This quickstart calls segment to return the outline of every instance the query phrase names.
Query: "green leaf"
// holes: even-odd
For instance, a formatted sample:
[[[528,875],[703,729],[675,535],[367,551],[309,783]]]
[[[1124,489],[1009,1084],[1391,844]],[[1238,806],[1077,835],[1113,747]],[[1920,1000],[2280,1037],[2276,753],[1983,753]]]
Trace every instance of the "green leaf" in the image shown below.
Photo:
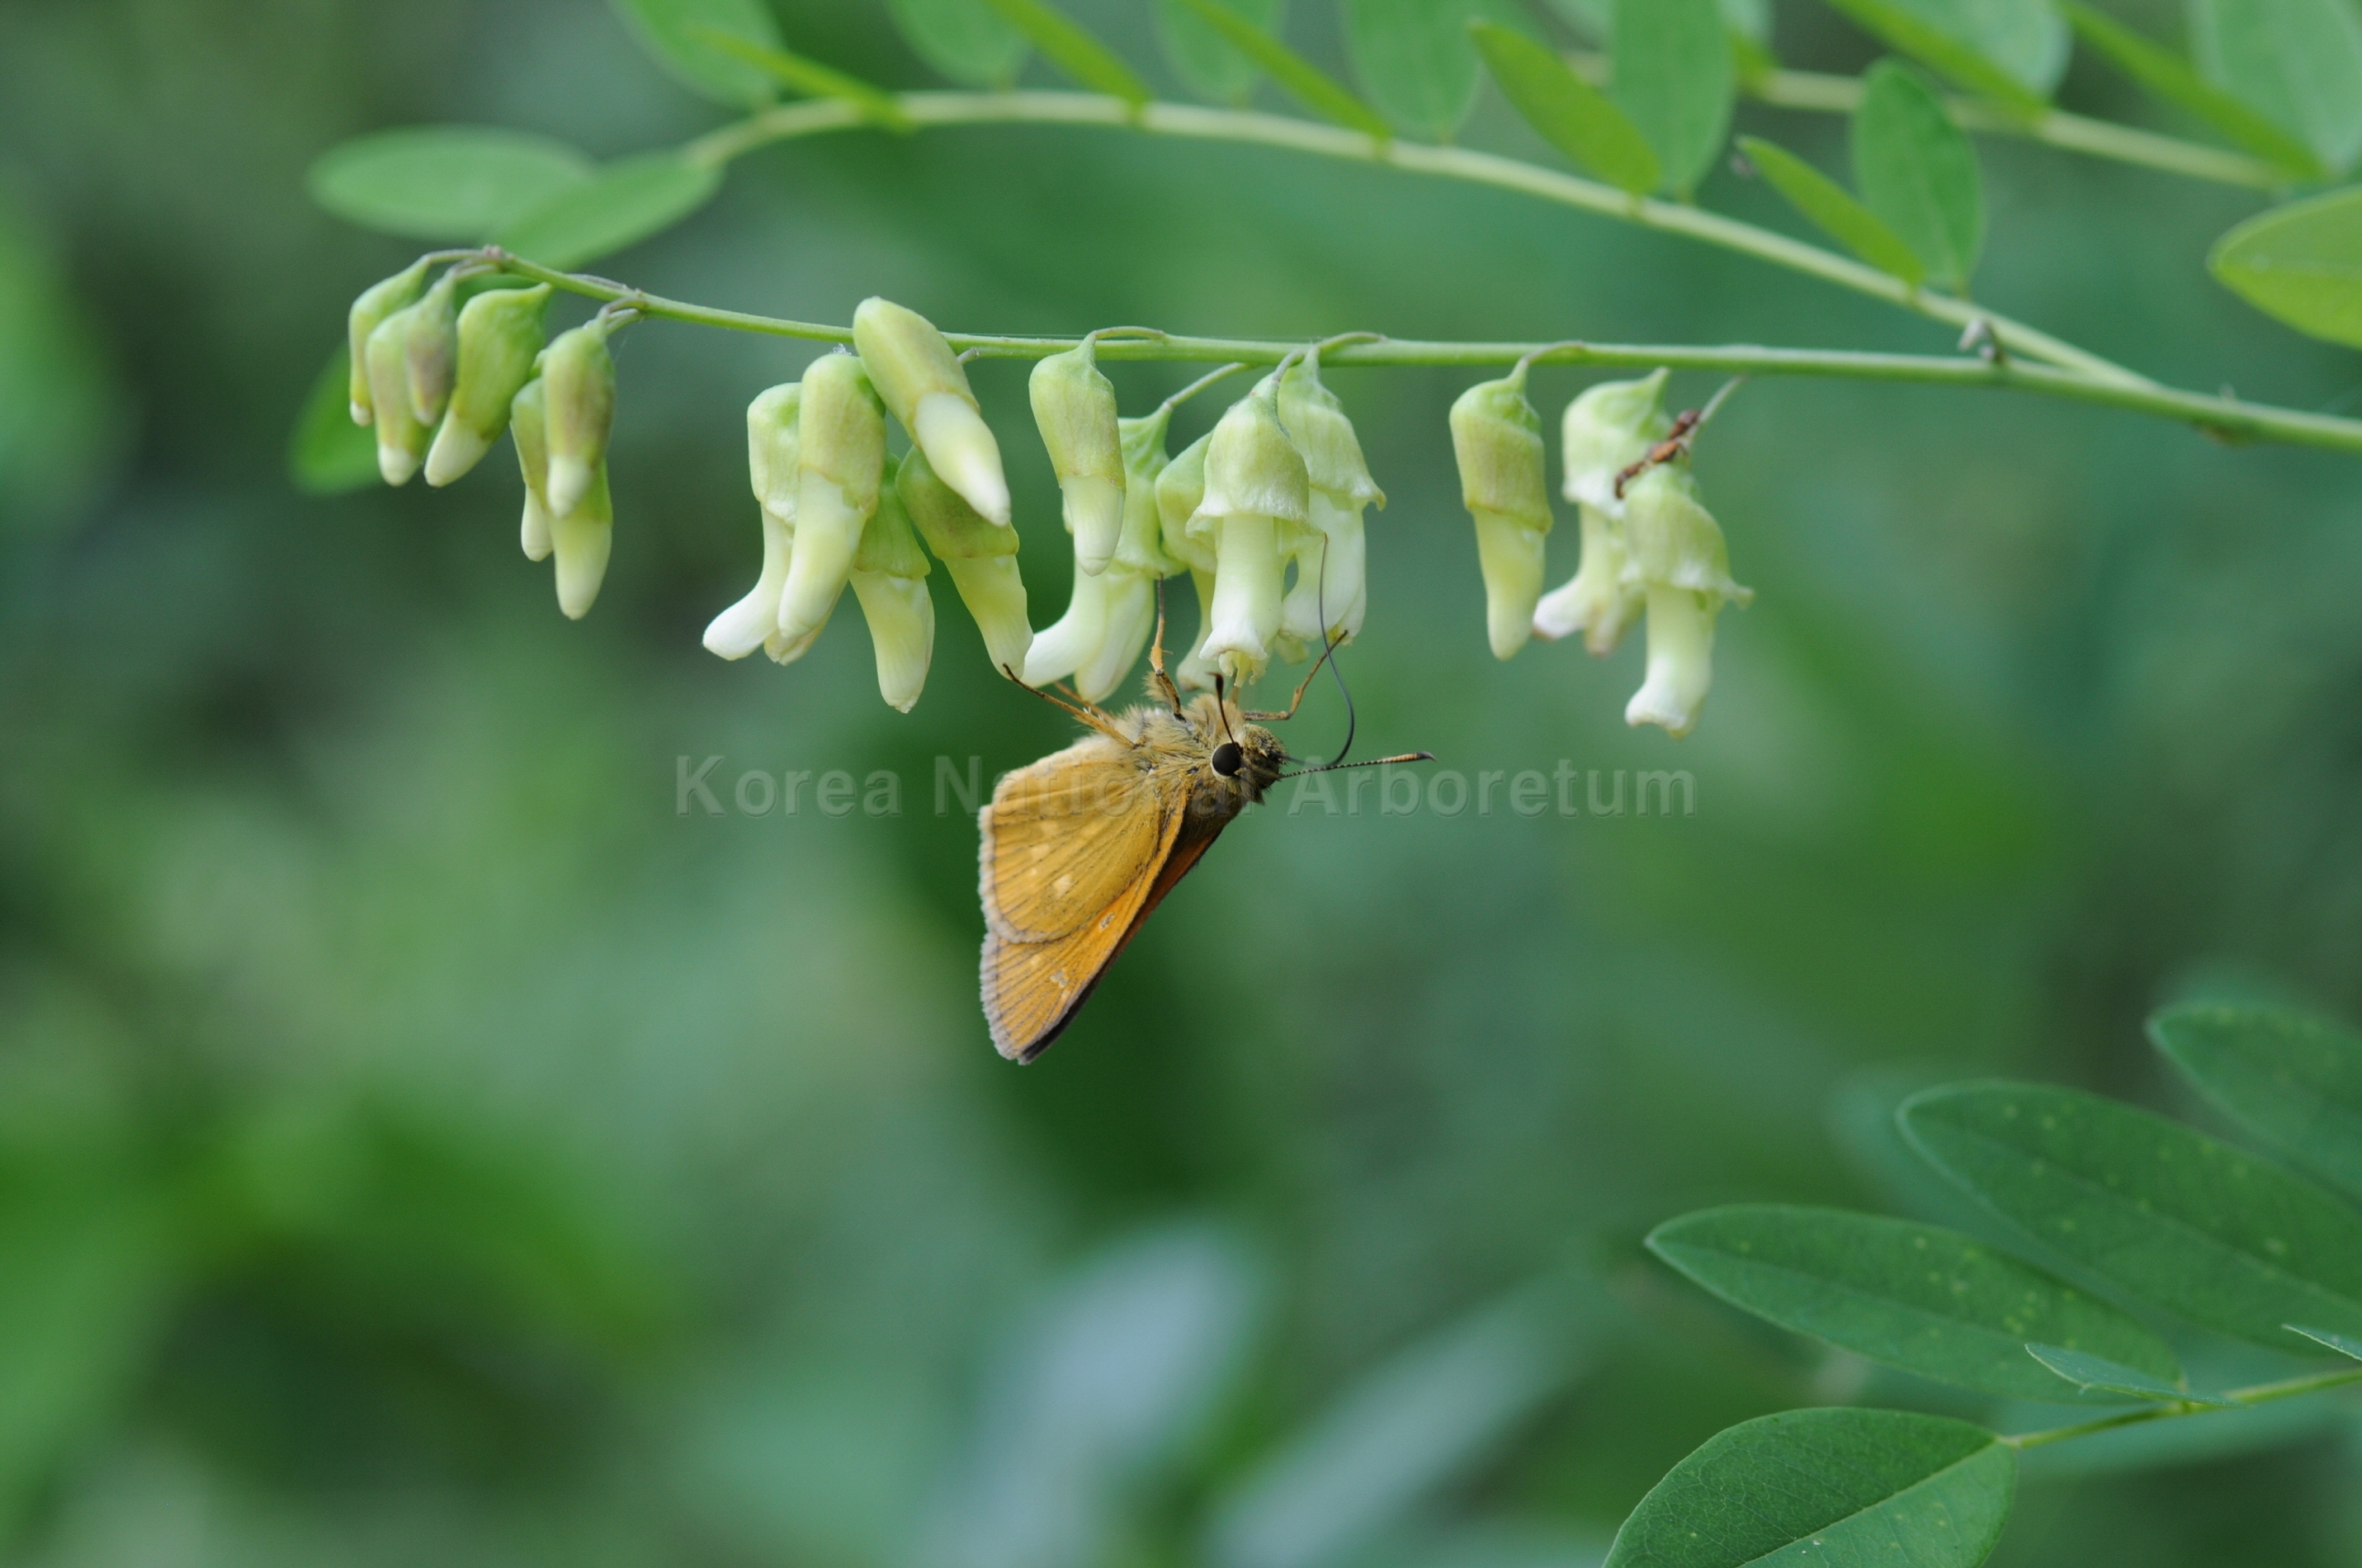
[[[2191,48],[2203,74],[2300,138],[2332,172],[2346,171],[2362,151],[2362,18],[2349,0],[2191,0]]]
[[[287,457],[290,480],[299,491],[316,495],[343,494],[381,481],[374,435],[369,428],[355,425],[350,417],[349,350],[340,344],[309,391],[291,435]]]
[[[2165,1380],[2142,1370],[2087,1352],[2047,1343],[2031,1342],[2024,1347],[2028,1354],[2044,1367],[2090,1395],[2111,1396],[2153,1402],[2179,1402],[2226,1408],[2228,1402],[2191,1393],[2175,1381]]]
[[[1153,96],[1150,88],[1126,63],[1076,22],[1042,0],[988,0],[994,11],[1026,37],[1056,68],[1083,87],[1124,100],[1134,105],[1147,103]]]
[[[1906,1135],[1922,1154],[2003,1218],[2127,1294],[2231,1336],[2287,1350],[2287,1322],[2320,1323],[2337,1332],[2362,1333],[2362,1220],[2332,1197],[2269,1162],[2152,1113],[2088,1094],[2038,1086],[1996,1083],[1933,1089],[1906,1102],[1900,1113]]]
[[[2163,1010],[2149,1021],[2150,1038],[2211,1100],[2248,1131],[2295,1157],[2354,1195],[2362,1198],[2362,1036],[2326,1020],[2279,1008],[2220,1004],[2182,1006]],[[2354,251],[2357,273],[2362,273],[2362,242]],[[2356,222],[2356,238],[2362,241],[2362,222]]]
[[[2077,34],[2153,96],[2201,118],[2239,146],[2302,177],[2317,176],[2321,171],[2313,153],[2303,144],[2235,96],[2206,81],[2181,58],[2080,0],[2057,0]]]
[[[1740,137],[1738,145],[1764,178],[1803,215],[1865,261],[1916,288],[1925,279],[1927,269],[1892,227],[1841,186],[1796,156],[1759,138]]]
[[[2119,1310],[1958,1231],[1835,1209],[1746,1204],[1707,1210],[1669,1221],[1648,1237],[1649,1248],[1697,1284],[1736,1306],[1876,1362],[1926,1377],[2002,1397],[2075,1402],[2070,1391],[2025,1354],[2027,1341],[2053,1341],[2177,1383],[2181,1370],[2167,1344]]]
[[[1366,133],[1380,141],[1392,138],[1390,124],[1343,87],[1264,31],[1210,0],[1181,0],[1198,17],[1311,111],[1344,127]]]
[[[719,188],[723,174],[718,168],[690,161],[674,152],[658,152],[620,160],[604,168],[590,184],[565,193],[529,213],[502,231],[498,242],[518,255],[553,268],[571,270],[668,229],[706,204]]]
[[[1865,74],[1863,96],[1852,120],[1851,139],[1856,182],[1866,205],[1891,227],[1920,259],[1937,282],[1964,292],[1982,245],[1983,214],[1977,155],[1964,133],[1952,122],[1935,91],[1915,72],[1895,61],[1881,61]]]
[[[1537,132],[1573,160],[1617,186],[1639,196],[1655,189],[1661,176],[1660,166],[1648,140],[1612,100],[1572,72],[1555,52],[1516,31],[1480,20],[1469,28],[1477,50],[1508,101]]]
[[[2208,264],[2220,282],[2260,310],[2314,337],[2362,348],[2362,187],[2351,187],[2268,211],[2234,228],[2214,245]]]
[[[900,131],[911,131],[915,126],[894,96],[860,79],[788,50],[763,45],[732,34],[700,27],[695,35],[718,50],[747,63],[796,92],[813,97],[833,97],[846,103],[869,121]]]
[[[1612,61],[1613,97],[1654,148],[1672,191],[1686,199],[1720,152],[1727,134],[1735,88],[1734,71],[1716,0],[1617,0]]]
[[[1990,1553],[2008,1516],[2015,1482],[2015,1455],[1990,1432],[1957,1420],[1904,1412],[1838,1408],[1800,1409],[1760,1418],[1722,1431],[1676,1465],[1641,1501],[1618,1532],[1603,1568],[1737,1568],[1775,1558],[1824,1568],[1972,1568]]]
[[[309,171],[307,185],[313,199],[332,214],[375,231],[431,241],[474,244],[484,241],[525,212],[590,181],[594,165],[585,154],[553,139],[498,127],[433,126],[381,132],[346,142],[319,156]]]
[[[1206,23],[1181,0],[1158,0],[1159,33],[1170,63],[1185,83],[1201,96],[1219,103],[1244,104],[1262,72],[1256,62]],[[1280,29],[1284,0],[1216,0],[1223,7],[1250,26],[1274,35]]]
[[[1515,24],[1520,20],[1517,6],[1494,0],[1343,0],[1344,43],[1357,76],[1371,100],[1396,123],[1431,140],[1448,139],[1473,108],[1479,76],[1477,57],[1467,32],[1472,21]]]
[[[2290,1331],[2302,1336],[2354,1359],[2362,1360],[2362,1338],[2294,1324],[2285,1325]]]
[[[1963,88],[2029,115],[2041,113],[2046,105],[2040,94],[1970,44],[1924,17],[1918,7],[1897,0],[1828,0],[1831,5],[1891,47],[1925,63]]]
[[[1004,88],[1013,83],[1028,52],[1026,36],[1004,21],[986,0],[888,0],[888,8],[906,39],[928,64],[953,80],[977,86]]]
[[[704,97],[734,107],[758,106],[773,97],[770,74],[714,47],[711,35],[718,33],[774,49],[781,43],[772,15],[761,0],[612,0],[636,41],[676,80]]]

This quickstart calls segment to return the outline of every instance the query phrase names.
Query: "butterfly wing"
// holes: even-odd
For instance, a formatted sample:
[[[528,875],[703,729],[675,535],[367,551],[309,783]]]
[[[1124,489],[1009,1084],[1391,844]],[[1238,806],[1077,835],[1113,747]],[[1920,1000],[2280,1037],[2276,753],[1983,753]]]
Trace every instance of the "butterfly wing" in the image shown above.
[[[1052,1042],[1075,1014],[1154,901],[1187,812],[1167,809],[1137,752],[1107,737],[1093,737],[1006,778],[982,814],[982,894],[988,925],[981,966],[983,1005],[997,1049],[1007,1058],[1030,1061]]]

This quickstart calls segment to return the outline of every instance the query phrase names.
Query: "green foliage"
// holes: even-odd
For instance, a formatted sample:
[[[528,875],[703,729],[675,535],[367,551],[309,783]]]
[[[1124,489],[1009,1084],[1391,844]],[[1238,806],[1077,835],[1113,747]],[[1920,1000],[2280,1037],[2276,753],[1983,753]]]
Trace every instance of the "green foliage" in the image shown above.
[[[2224,236],[2209,256],[2209,266],[2217,279],[2261,310],[2311,336],[2362,348],[2362,188],[2350,188],[2277,208],[2252,218]]]
[[[1554,52],[1522,34],[1489,22],[1473,22],[1469,30],[1485,62],[1511,105],[1544,138],[1576,163],[1630,193],[1642,196],[1656,188],[1662,175],[1648,139],[1610,98],[1575,75]]]
[[[2192,1394],[2179,1383],[2087,1351],[2036,1342],[2023,1347],[2041,1365],[2090,1395],[2114,1404],[2125,1398],[2161,1403],[2189,1403],[2228,1408],[2228,1402]]]
[[[89,323],[72,295],[65,262],[33,212],[0,185],[0,536],[50,527],[68,518],[82,502],[118,425],[116,401]]]
[[[670,152],[657,152],[623,160],[602,168],[591,182],[532,210],[502,230],[497,239],[514,251],[557,268],[578,267],[626,248],[674,226],[705,204],[721,187],[721,170]]]
[[[2362,17],[2348,0],[2191,0],[2192,51],[2205,75],[2302,139],[2324,168],[2342,173],[2362,157]]]
[[[2065,1401],[2072,1393],[2025,1354],[2029,1341],[2051,1342],[2125,1364],[2170,1386],[2180,1381],[2180,1366],[2165,1343],[2119,1310],[1956,1231],[1837,1209],[1754,1205],[1706,1210],[1660,1226],[1647,1240],[1651,1251],[1704,1287],[1747,1310],[1869,1359],[1938,1381],[2007,1397]]]
[[[1753,137],[1740,137],[1738,144],[1760,174],[1804,216],[1863,259],[1915,288],[1926,279],[1927,270],[1917,255],[1887,223],[1834,181],[1801,159],[1772,143]]]
[[[2313,1323],[2342,1332],[2362,1332],[2362,1217],[2276,1165],[2152,1113],[2072,1090],[1993,1083],[1931,1091],[1908,1101],[1902,1113],[1905,1132],[1924,1155],[2002,1217],[2118,1289],[2218,1331],[2275,1348],[2289,1349],[2286,1323]]]
[[[315,496],[344,493],[381,481],[374,436],[369,428],[353,424],[349,412],[349,348],[340,344],[324,367],[304,401],[290,441],[287,458],[290,478],[299,490]]]
[[[1672,191],[1686,200],[1723,149],[1736,83],[1716,0],[1617,0],[1612,60],[1614,99],[1653,147]]]
[[[988,0],[995,11],[1043,54],[1052,64],[1086,89],[1115,96],[1135,105],[1146,103],[1153,95],[1146,83],[1102,43],[1044,0]]]
[[[2059,0],[2060,9],[2079,36],[2156,98],[2196,116],[2238,145],[2305,178],[2321,171],[2313,153],[2301,142],[2234,94],[2212,83],[2179,56],[2152,42],[2139,33],[2079,0]]]
[[[1184,0],[1158,0],[1157,17],[1160,37],[1168,60],[1184,83],[1195,93],[1216,103],[1244,103],[1263,71],[1256,61],[1198,16]],[[1284,0],[1214,0],[1242,21],[1266,34],[1277,35],[1285,12]]]
[[[2020,67],[2034,66],[2036,79],[2056,75],[2056,69],[2043,67],[2041,55],[2028,53],[2014,40],[2033,31],[2014,19],[2024,17],[2024,6],[2003,6],[1993,14],[2004,20],[1990,38],[1982,37],[1982,28],[1954,30],[1929,18],[1938,15],[1964,24],[1975,12],[1971,6],[1936,0],[1829,0],[1832,5],[1893,48],[1926,64],[1962,87],[2027,114],[2040,112],[2044,97],[2027,80],[1987,53],[1985,45],[2008,39]],[[2063,65],[2063,50],[2057,63]]]
[[[1866,74],[1862,99],[1853,119],[1851,142],[1856,181],[1867,207],[1904,241],[1937,282],[1964,293],[1982,244],[1984,218],[1981,182],[1974,149],[1946,111],[1936,93],[1912,69],[1893,61],[1882,61]]]
[[[1820,1408],[1762,1417],[1722,1432],[1682,1462],[1639,1506],[1617,1536],[1605,1568],[1737,1568],[1781,1554],[1834,1568],[1880,1568],[1902,1561],[1919,1568],[1971,1568],[1990,1552],[2006,1519],[2015,1486],[2015,1457],[1992,1433],[1963,1422],[1925,1415],[1857,1408]]]
[[[2139,1413],[2004,1440],[1958,1422],[1864,1410],[1805,1410],[1744,1423],[1712,1441],[1671,1473],[1628,1521],[1609,1562],[1738,1564],[1806,1540],[1829,1561],[1978,1562],[1992,1547],[2009,1507],[2011,1451],[2125,1425],[2249,1406],[2352,1379],[2341,1373],[2217,1395],[2191,1393],[2171,1349],[2132,1318],[2035,1266],[1956,1231],[1839,1210],[1763,1205],[1711,1209],[1661,1225],[1648,1243],[1666,1262],[1735,1306],[1871,1360],[1999,1397],[2143,1406]],[[2047,1253],[2068,1260],[2125,1298],[2285,1353],[2307,1342],[2362,1360],[2362,1215],[2259,1157],[2147,1112],[2088,1094],[2029,1085],[1985,1084],[1934,1088],[1905,1100],[1895,1119],[1917,1154]],[[2151,1021],[2157,1044],[2257,1137],[2333,1166],[2350,1153],[2362,1043],[2328,1022],[2273,1008],[2209,1005],[2171,1009]]]
[[[1314,113],[1348,128],[1363,131],[1382,141],[1391,137],[1390,124],[1346,89],[1270,35],[1213,0],[1181,0],[1198,18],[1273,79],[1274,83]]]
[[[953,80],[982,87],[1005,87],[1012,84],[1029,51],[1026,36],[1002,17],[987,0],[886,0],[893,18],[915,50],[933,68]]]
[[[873,123],[902,132],[912,128],[912,122],[892,95],[848,73],[785,50],[760,44],[739,36],[712,29],[699,29],[697,36],[721,51],[744,61],[796,92],[817,97],[834,97],[851,105]]]
[[[680,83],[707,98],[732,107],[759,106],[773,96],[771,74],[714,44],[714,34],[736,38],[762,47],[778,49],[781,41],[772,15],[761,0],[613,0],[615,6],[645,50]]]
[[[1374,104],[1401,127],[1428,139],[1448,139],[1473,108],[1479,79],[1478,60],[1468,33],[1472,22],[1515,26],[1521,22],[1518,6],[1499,0],[1341,0],[1345,41],[1356,74]]]
[[[486,241],[537,207],[590,184],[596,173],[589,157],[555,139],[497,127],[427,126],[376,133],[347,141],[321,155],[309,171],[308,186],[314,199],[333,214],[362,226],[399,237],[448,243]]]

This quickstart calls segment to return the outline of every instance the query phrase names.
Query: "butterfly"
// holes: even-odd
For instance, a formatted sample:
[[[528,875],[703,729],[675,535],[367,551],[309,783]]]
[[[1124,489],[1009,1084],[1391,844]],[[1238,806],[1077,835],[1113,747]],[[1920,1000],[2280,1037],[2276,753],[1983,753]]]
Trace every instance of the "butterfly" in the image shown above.
[[[1003,777],[981,812],[980,893],[987,927],[981,963],[982,1004],[995,1046],[1005,1058],[1030,1063],[1058,1037],[1151,913],[1237,816],[1285,777],[1291,758],[1277,737],[1259,722],[1290,718],[1320,665],[1317,661],[1285,713],[1250,712],[1226,695],[1219,677],[1215,690],[1185,702],[1164,668],[1162,605],[1147,687],[1155,702],[1116,714],[1037,691],[1095,732],[1072,745]],[[1430,759],[1416,752],[1352,767]]]

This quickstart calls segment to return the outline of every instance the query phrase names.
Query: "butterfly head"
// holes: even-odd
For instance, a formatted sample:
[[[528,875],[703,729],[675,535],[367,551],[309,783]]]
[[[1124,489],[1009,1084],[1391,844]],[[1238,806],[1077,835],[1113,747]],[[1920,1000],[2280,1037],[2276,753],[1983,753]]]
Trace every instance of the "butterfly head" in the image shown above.
[[[1187,712],[1188,723],[1202,751],[1203,762],[1197,792],[1204,809],[1230,815],[1260,800],[1280,777],[1289,758],[1278,737],[1262,725],[1247,723],[1237,705],[1209,695],[1199,697]]]

